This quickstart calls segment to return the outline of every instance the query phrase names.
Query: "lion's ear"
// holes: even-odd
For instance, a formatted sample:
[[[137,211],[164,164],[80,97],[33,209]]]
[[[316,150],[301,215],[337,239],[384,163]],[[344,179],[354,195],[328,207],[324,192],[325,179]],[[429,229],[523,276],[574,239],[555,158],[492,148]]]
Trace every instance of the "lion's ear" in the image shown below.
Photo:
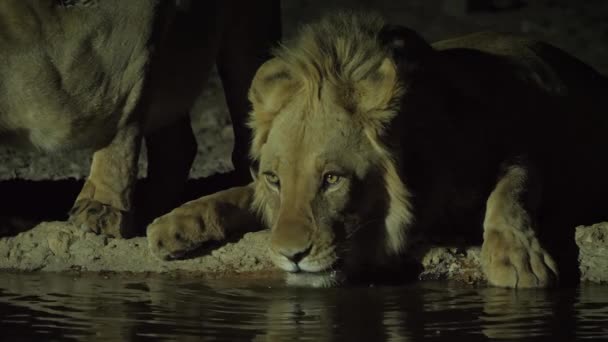
[[[358,109],[363,113],[369,113],[376,110],[383,110],[388,106],[391,100],[397,96],[400,88],[399,85],[396,67],[391,58],[385,58],[377,69],[373,71],[365,78],[356,84],[356,91],[358,95]]]
[[[415,31],[404,26],[392,25],[385,25],[379,33],[378,38],[382,45],[389,50],[396,65],[399,71],[406,74],[415,71],[421,67],[429,58],[434,51],[433,47]]]
[[[383,60],[379,66],[373,71],[369,73],[367,77],[358,83],[357,88],[359,95],[359,108],[364,112],[379,109],[381,110],[387,107],[392,99],[399,95],[400,87],[400,83],[407,83],[409,78],[413,72],[421,67],[434,50],[423,38],[414,31],[408,28],[401,26],[385,25],[378,35],[378,39],[383,47],[389,51],[389,57]]]
[[[253,139],[251,147],[251,156],[255,159],[259,158],[259,153],[262,146],[266,141],[272,122],[281,109],[287,104],[300,87],[300,82],[295,79],[285,63],[277,58],[273,58],[262,65],[255,74],[248,96],[253,108],[249,121],[249,125],[253,132]]]
[[[414,31],[406,27],[386,25],[378,34],[378,39],[383,47],[388,50],[389,56],[385,59],[362,80],[355,85],[358,96],[358,107],[376,133],[381,133],[384,126],[395,116],[396,102],[402,95],[403,91],[414,78],[417,71],[424,69],[425,63],[430,62],[434,49],[420,36]]]

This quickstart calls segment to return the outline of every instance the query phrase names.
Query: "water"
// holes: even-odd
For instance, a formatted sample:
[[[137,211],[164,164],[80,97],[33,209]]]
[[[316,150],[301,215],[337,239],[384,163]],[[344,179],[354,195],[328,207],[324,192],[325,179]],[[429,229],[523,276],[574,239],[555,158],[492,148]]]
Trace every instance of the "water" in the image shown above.
[[[586,285],[578,289],[549,291],[539,290],[516,291],[482,287],[478,288],[443,282],[428,282],[396,287],[365,287],[330,289],[289,288],[275,281],[259,280],[246,281],[241,279],[206,281],[189,277],[173,278],[169,277],[97,276],[75,276],[51,274],[23,274],[1,273],[0,278],[0,341],[42,340],[125,341],[153,340],[274,341],[292,340],[315,341],[398,341],[421,340],[476,341],[491,338],[511,340],[531,340],[546,337],[558,337],[562,340],[608,337],[608,286]]]

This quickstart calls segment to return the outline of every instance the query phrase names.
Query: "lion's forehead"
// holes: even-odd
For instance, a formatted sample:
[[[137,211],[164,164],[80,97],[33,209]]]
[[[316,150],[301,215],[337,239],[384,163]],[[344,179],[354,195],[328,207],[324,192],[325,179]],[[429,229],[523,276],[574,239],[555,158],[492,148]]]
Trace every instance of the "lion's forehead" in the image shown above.
[[[317,141],[322,137],[335,140],[342,140],[357,139],[361,134],[361,125],[354,119],[352,114],[347,109],[333,101],[306,100],[302,99],[302,101],[294,101],[283,110],[277,117],[273,125],[273,131],[279,130],[291,134],[296,134],[300,140],[312,140]]]
[[[370,161],[369,154],[372,149],[364,135],[362,130],[347,114],[336,110],[320,113],[282,113],[275,121],[269,133],[267,141],[262,148],[261,155],[262,166],[273,169],[284,169],[295,168],[321,172],[330,167],[338,172],[342,168],[354,172],[364,167]]]

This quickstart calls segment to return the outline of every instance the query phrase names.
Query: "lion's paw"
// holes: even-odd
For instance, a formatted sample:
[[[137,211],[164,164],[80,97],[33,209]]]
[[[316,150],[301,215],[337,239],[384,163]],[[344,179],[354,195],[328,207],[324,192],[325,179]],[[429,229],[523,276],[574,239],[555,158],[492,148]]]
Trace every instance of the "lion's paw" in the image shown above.
[[[527,234],[520,232],[492,230],[486,232],[482,247],[481,258],[483,268],[489,283],[495,286],[515,288],[526,288],[547,287],[556,284],[558,277],[556,265],[552,258],[540,245],[537,239],[531,234]]]
[[[163,260],[169,260],[181,258],[187,253],[199,247],[206,242],[211,241],[222,241],[225,237],[221,217],[217,208],[213,201],[200,201],[200,200],[175,209],[169,213],[154,220],[147,228],[147,237],[149,246],[152,253],[159,258]]]
[[[81,199],[76,202],[70,212],[69,217],[70,222],[83,230],[112,237],[120,238],[125,237],[124,230],[128,223],[129,213],[120,210],[113,207],[91,199]]]

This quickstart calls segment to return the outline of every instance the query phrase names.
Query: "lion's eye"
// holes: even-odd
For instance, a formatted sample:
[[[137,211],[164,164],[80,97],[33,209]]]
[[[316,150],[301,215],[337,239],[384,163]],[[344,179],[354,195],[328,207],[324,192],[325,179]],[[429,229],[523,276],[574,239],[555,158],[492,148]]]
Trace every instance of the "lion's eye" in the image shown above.
[[[264,175],[267,182],[272,186],[277,188],[280,186],[280,182],[279,177],[275,174],[271,172],[264,172]]]
[[[333,173],[326,173],[324,177],[324,184],[326,187],[330,187],[335,185],[339,183],[341,181],[342,177]]]

